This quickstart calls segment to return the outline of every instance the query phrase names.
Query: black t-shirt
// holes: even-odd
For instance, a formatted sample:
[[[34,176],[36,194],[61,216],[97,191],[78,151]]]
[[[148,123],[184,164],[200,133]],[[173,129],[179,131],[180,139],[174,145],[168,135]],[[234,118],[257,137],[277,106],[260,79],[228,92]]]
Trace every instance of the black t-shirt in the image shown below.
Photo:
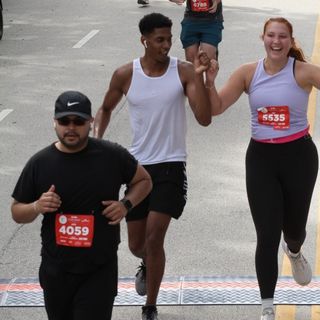
[[[117,144],[102,140],[90,138],[86,148],[76,153],[65,153],[58,150],[53,144],[40,151],[30,158],[22,172],[12,194],[14,199],[22,203],[30,203],[38,199],[43,193],[48,191],[51,185],[55,185],[55,192],[60,196],[62,203],[58,212],[43,214],[41,233],[42,243],[42,255],[44,260],[58,265],[70,271],[79,272],[85,272],[116,257],[117,248],[120,241],[120,225],[112,226],[108,224],[108,219],[101,214],[104,207],[101,202],[105,200],[118,200],[121,185],[129,183],[137,171],[137,161],[126,149]],[[73,214],[94,214],[94,235],[91,247],[69,247],[56,244],[55,229],[55,218],[57,213]]]
[[[203,11],[194,11],[192,10],[191,1],[194,1],[192,0],[187,0],[186,8],[185,13],[185,18],[197,18],[209,20],[222,22],[223,21],[223,17],[222,2],[221,2],[218,4],[216,12],[212,13],[207,12]],[[212,1],[210,1],[210,6],[212,6]]]

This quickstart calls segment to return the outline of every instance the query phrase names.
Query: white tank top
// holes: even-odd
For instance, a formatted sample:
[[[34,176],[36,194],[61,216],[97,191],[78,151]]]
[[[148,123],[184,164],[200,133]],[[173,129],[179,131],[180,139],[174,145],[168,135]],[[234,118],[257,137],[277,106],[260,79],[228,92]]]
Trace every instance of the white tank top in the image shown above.
[[[186,161],[186,120],[185,99],[184,90],[180,80],[177,64],[177,58],[170,57],[170,62],[167,70],[161,77],[150,77],[145,74],[141,66],[140,59],[133,60],[133,69],[132,80],[127,95],[132,133],[132,143],[130,149],[131,154],[143,165],[165,162],[180,161]]]

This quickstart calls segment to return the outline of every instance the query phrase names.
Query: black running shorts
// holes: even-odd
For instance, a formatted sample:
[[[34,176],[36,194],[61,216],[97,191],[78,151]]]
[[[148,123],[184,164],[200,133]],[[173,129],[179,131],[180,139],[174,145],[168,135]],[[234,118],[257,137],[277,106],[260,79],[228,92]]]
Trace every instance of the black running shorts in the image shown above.
[[[154,211],[167,214],[176,219],[180,217],[183,211],[187,198],[187,187],[186,166],[186,162],[166,162],[162,163],[149,165],[144,165],[144,167],[151,176],[153,184],[153,188],[150,194],[138,205],[129,212],[125,220],[129,221],[145,219],[150,211]]]

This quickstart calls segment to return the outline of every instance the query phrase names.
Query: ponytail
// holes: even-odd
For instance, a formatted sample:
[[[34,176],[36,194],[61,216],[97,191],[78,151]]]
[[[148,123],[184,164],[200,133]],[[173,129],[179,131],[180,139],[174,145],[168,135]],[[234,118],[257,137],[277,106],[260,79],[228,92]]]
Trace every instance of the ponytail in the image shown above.
[[[293,45],[289,51],[288,54],[288,56],[292,57],[299,61],[306,62],[306,59],[302,49],[296,45],[296,43],[294,39],[293,40]]]

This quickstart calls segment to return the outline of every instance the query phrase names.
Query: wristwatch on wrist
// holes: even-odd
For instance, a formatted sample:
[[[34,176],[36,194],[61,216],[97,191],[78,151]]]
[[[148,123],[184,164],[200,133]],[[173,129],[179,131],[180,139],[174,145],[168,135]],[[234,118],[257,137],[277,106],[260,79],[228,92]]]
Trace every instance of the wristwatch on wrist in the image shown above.
[[[128,213],[133,207],[133,206],[130,200],[125,198],[121,199],[120,201],[124,206],[127,210]]]

